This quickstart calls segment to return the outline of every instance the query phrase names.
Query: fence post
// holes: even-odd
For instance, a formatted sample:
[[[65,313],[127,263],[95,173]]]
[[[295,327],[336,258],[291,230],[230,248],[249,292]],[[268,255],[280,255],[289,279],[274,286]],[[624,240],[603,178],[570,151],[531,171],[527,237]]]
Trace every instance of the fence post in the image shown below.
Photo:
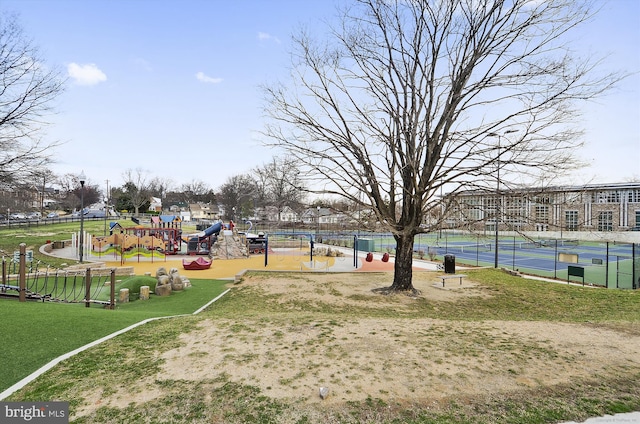
[[[638,289],[640,285],[640,281],[636,280],[637,275],[636,272],[636,260],[638,260],[638,258],[636,258],[636,244],[632,242],[632,289]]]
[[[268,234],[266,234],[265,237],[265,253],[264,262],[264,266],[267,267],[268,263],[268,247],[269,249],[268,242]]]
[[[110,278],[111,276],[110,293],[110,309],[113,310],[115,309],[115,290],[116,274],[116,270],[112,268]]]
[[[353,254],[354,260],[353,262],[354,268],[357,268],[358,264],[357,248],[358,238],[357,233],[355,236],[354,234],[353,249]]]
[[[85,279],[85,285],[86,289],[85,294],[85,307],[89,308],[90,306],[90,301],[91,281],[91,270],[88,266],[88,268],[86,268]]]
[[[19,302],[26,302],[26,243],[20,243],[19,248]]]
[[[609,243],[607,240],[606,245],[606,255],[605,274],[605,287],[608,288],[609,274]]]

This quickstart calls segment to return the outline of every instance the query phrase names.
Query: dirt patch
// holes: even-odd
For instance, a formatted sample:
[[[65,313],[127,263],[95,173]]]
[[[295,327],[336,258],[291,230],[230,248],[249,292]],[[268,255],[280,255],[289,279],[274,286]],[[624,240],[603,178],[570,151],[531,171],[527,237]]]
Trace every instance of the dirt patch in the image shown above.
[[[334,319],[329,314],[324,318],[302,312],[297,316],[274,313],[273,317],[203,320],[198,329],[182,335],[183,346],[160,354],[164,361],[160,372],[142,378],[137,384],[142,389],[133,394],[130,388],[101,399],[100,404],[117,406],[125,402],[144,402],[152,396],[162,396],[161,390],[143,390],[154,386],[154,382],[164,380],[215,381],[222,376],[229,381],[256,386],[267,396],[311,403],[323,402],[334,404],[371,398],[436,405],[445,397],[507,392],[567,383],[581,377],[592,377],[602,373],[612,377],[640,368],[640,333],[618,331],[613,327],[585,324],[488,320],[481,322],[450,321],[403,315],[425,299],[441,308],[456,307],[456,303],[473,296],[491,296],[491,292],[466,278],[461,285],[453,281],[443,288],[433,273],[415,273],[414,286],[423,292],[423,298],[412,298],[404,295],[380,296],[370,290],[381,286],[385,278],[353,278],[348,274],[313,274],[293,279],[260,275],[246,277],[240,287],[268,297],[275,306],[293,308],[297,305],[330,305],[341,308],[392,308],[398,317]],[[329,388],[329,397],[323,401],[319,395],[320,386]],[[82,413],[89,413],[90,407],[84,407]]]

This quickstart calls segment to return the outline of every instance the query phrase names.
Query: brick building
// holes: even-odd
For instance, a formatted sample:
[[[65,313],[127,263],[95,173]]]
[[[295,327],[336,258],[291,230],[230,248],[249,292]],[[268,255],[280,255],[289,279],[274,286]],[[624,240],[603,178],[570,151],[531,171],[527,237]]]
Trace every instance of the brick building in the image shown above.
[[[640,183],[595,184],[582,186],[560,186],[543,188],[531,188],[516,190],[501,190],[499,197],[495,191],[471,191],[456,193],[454,201],[456,205],[447,220],[448,227],[462,227],[474,230],[494,231],[498,215],[499,230],[532,231],[619,231],[640,230]]]

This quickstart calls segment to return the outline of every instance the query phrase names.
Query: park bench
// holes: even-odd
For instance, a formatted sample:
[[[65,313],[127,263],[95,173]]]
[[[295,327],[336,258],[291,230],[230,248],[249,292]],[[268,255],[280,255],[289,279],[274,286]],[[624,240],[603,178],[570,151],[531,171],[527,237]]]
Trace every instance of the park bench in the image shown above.
[[[449,279],[451,279],[458,278],[460,282],[460,285],[462,285],[462,280],[467,277],[467,275],[461,274],[450,274],[452,275],[447,275],[439,276],[438,279],[439,277],[442,281],[442,286],[445,287],[445,281]]]

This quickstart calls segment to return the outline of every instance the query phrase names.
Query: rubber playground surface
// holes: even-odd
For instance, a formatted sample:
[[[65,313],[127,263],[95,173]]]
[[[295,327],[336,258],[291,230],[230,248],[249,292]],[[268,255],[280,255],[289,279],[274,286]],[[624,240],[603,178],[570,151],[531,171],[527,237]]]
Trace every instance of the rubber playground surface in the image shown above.
[[[267,258],[267,263],[265,267],[265,257],[261,255],[253,255],[248,258],[232,259],[214,259],[210,268],[205,270],[185,270],[182,265],[182,259],[196,260],[196,256],[178,255],[166,256],[165,259],[133,258],[126,259],[123,263],[119,260],[108,260],[112,258],[90,255],[86,261],[104,262],[106,268],[128,266],[133,267],[135,274],[140,275],[148,273],[154,276],[159,267],[164,267],[168,270],[172,268],[178,269],[179,273],[187,278],[216,279],[232,279],[237,275],[247,270],[256,271],[296,271],[319,272],[392,272],[394,268],[393,257],[387,262],[383,262],[380,257],[374,256],[373,261],[367,262],[364,258],[365,252],[360,252],[363,257],[359,257],[356,268],[352,254],[339,257],[317,257],[311,262],[308,253],[298,255],[284,254],[270,254]],[[413,269],[424,269],[423,267],[417,266]],[[434,264],[432,269],[436,269]]]

